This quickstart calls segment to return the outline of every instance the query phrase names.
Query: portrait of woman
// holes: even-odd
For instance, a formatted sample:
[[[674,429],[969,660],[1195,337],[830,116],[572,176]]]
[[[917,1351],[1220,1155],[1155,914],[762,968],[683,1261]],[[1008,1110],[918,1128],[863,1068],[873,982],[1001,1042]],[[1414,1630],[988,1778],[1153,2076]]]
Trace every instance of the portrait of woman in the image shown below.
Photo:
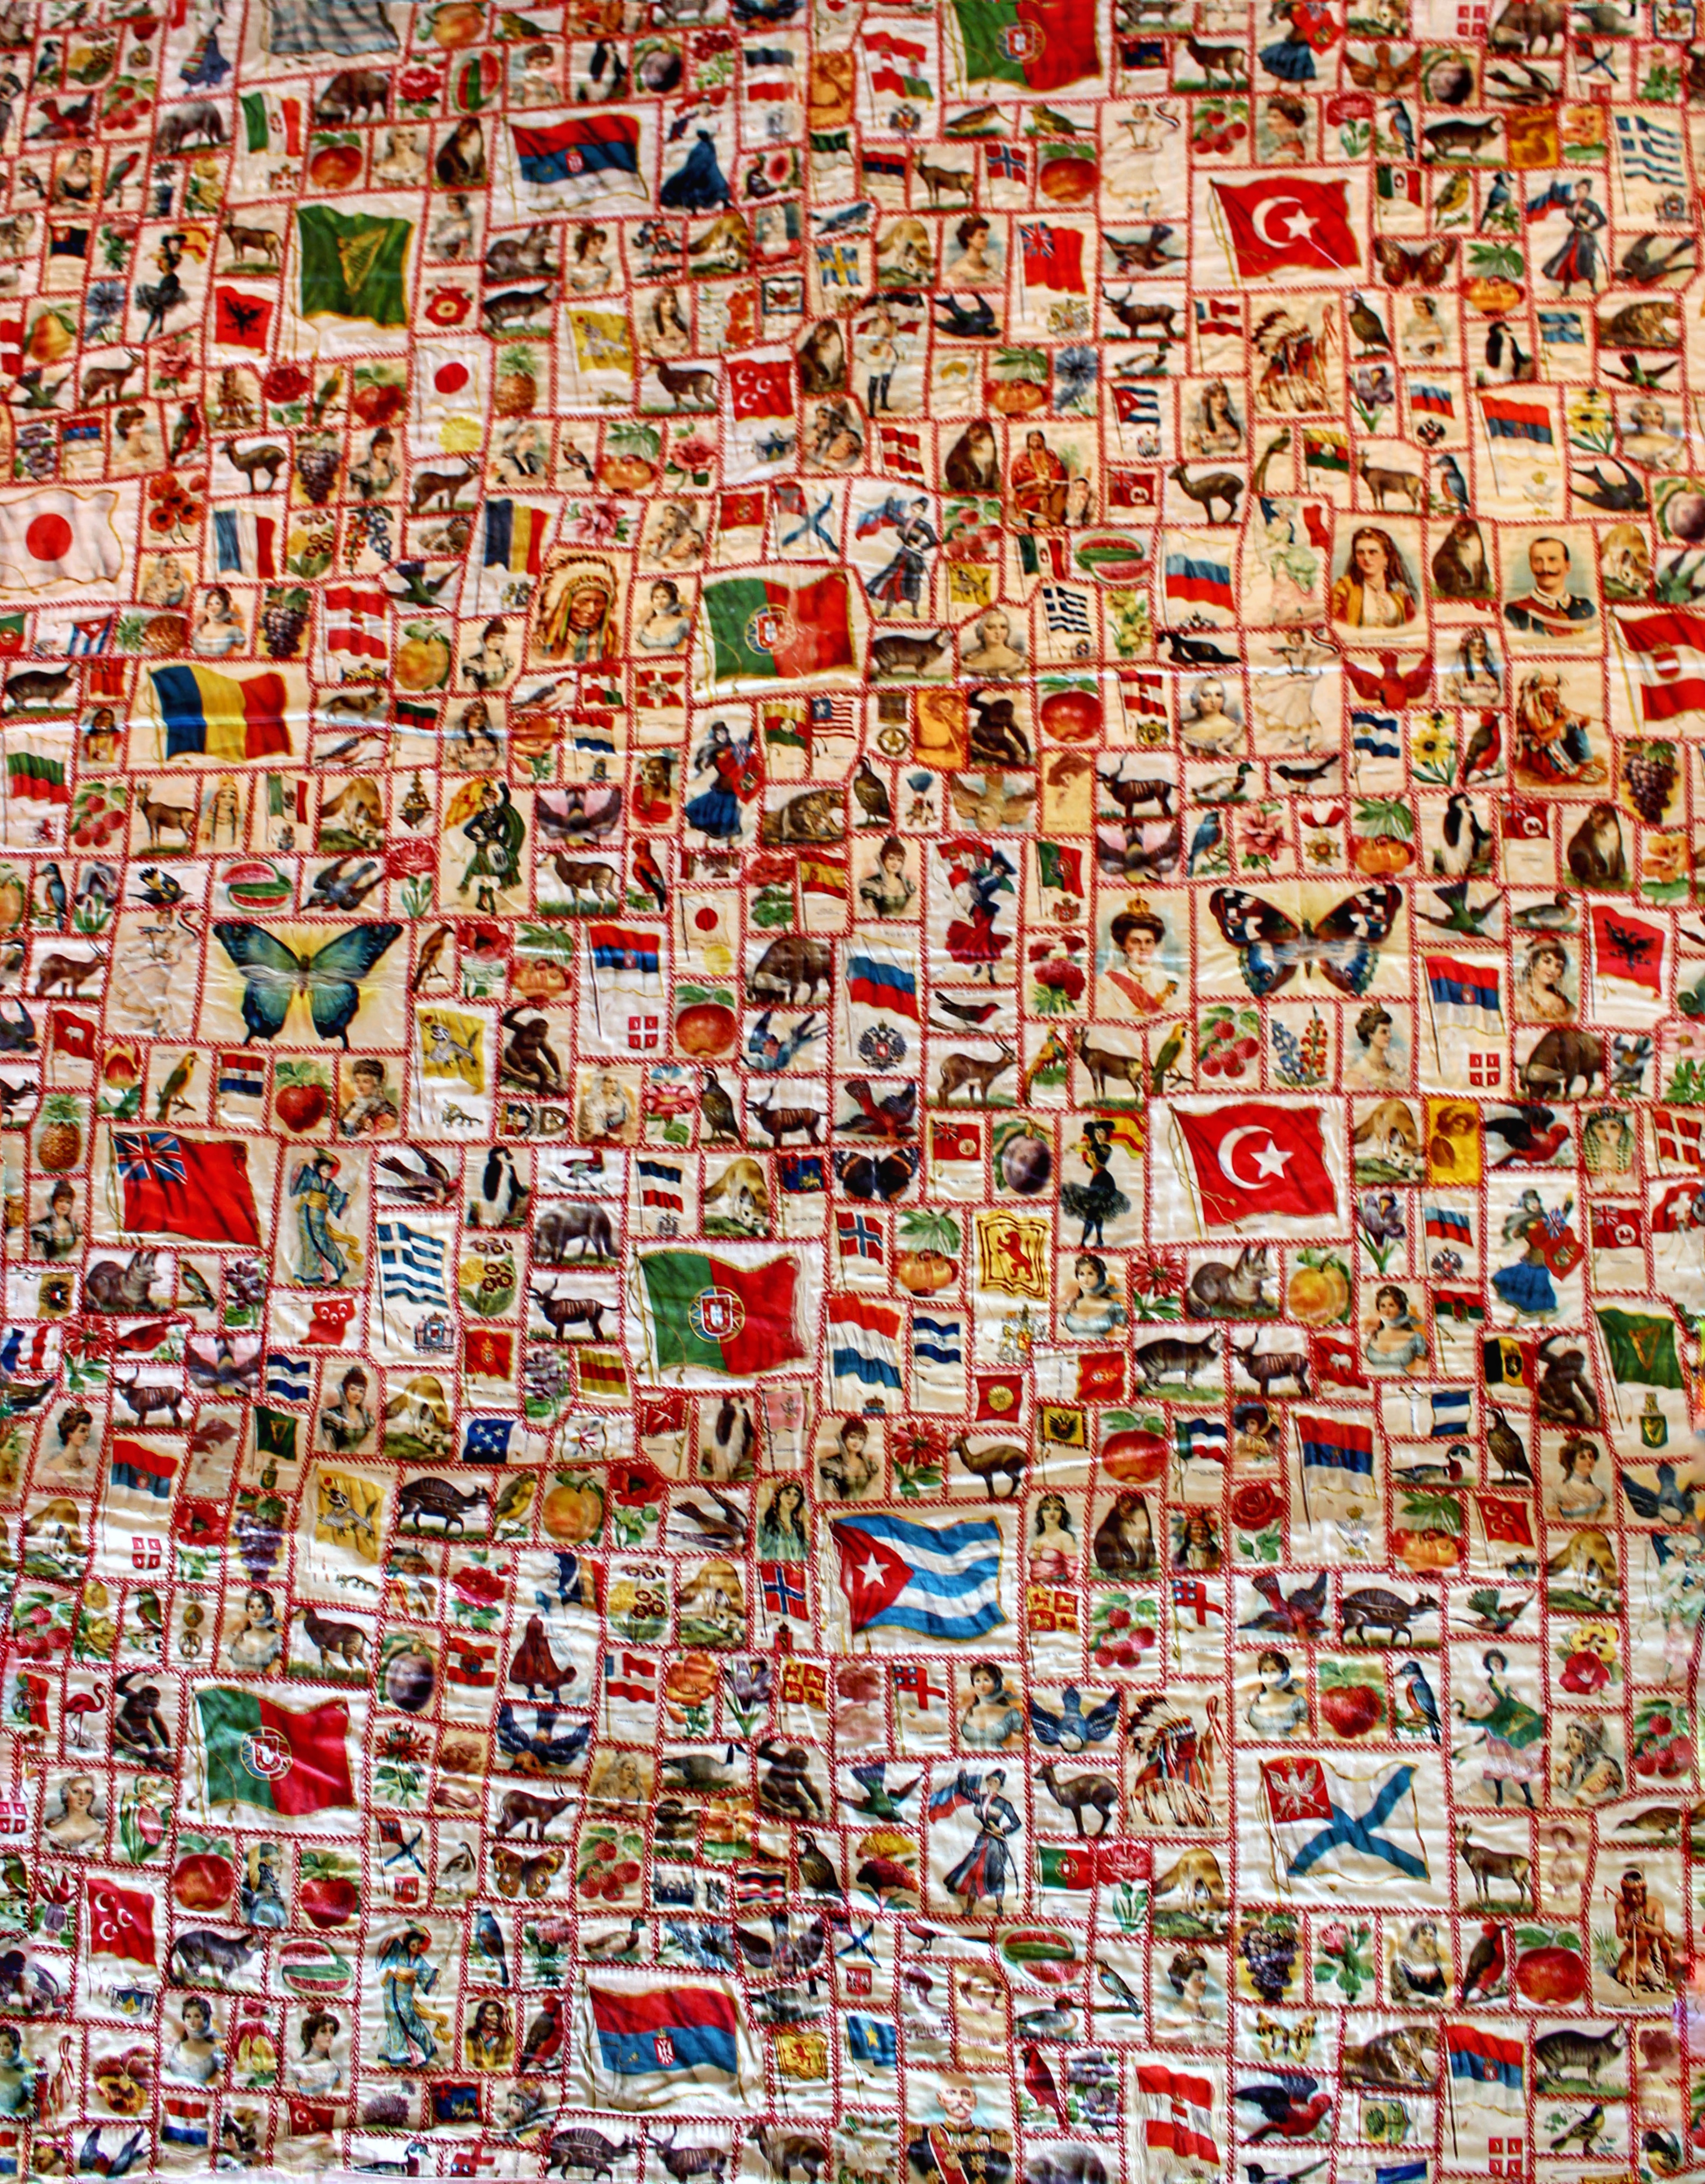
[[[1102,1338],[1127,1323],[1128,1316],[1115,1276],[1111,1273],[1105,1260],[1092,1252],[1079,1254],[1073,1266],[1076,1290],[1061,1313],[1061,1327],[1067,1333],[1087,1338]]]
[[[971,1698],[961,1711],[958,1736],[962,1745],[980,1748],[1002,1748],[1023,1732],[1025,1717],[1021,1696],[1006,1688],[1001,1669],[993,1662],[978,1661],[970,1671]]]
[[[43,1831],[60,1850],[73,1852],[88,1852],[99,1842],[103,1832],[103,1821],[98,1809],[96,1779],[86,1774],[75,1774],[64,1777],[57,1786],[57,1811],[45,1822]]]
[[[1333,583],[1329,607],[1333,619],[1346,627],[1379,630],[1401,627],[1414,620],[1417,610],[1415,583],[1390,533],[1380,526],[1359,526],[1351,533],[1347,568]]]
[[[319,1427],[322,1445],[340,1453],[350,1453],[365,1445],[374,1432],[374,1415],[367,1401],[369,1385],[366,1373],[354,1366],[342,1375],[336,1401],[320,1412]]]
[[[685,647],[691,632],[691,613],[682,604],[678,587],[671,581],[660,578],[649,586],[647,611],[634,629],[634,643],[643,649],[654,652],[677,652]]]
[[[287,2068],[291,2086],[298,2092],[322,2098],[345,2091],[346,2079],[343,2064],[332,2050],[341,2030],[341,2020],[331,2011],[315,2010],[305,2015],[298,2030],[299,2054],[290,2059]]]
[[[1156,959],[1167,934],[1164,919],[1141,902],[1135,900],[1112,918],[1108,932],[1109,961],[1102,976],[1118,997],[1115,1012],[1147,1018],[1162,1013],[1178,989],[1178,983]]]
[[[1258,1689],[1245,1709],[1245,1718],[1254,1735],[1265,1739],[1279,1739],[1291,1736],[1307,1720],[1307,1705],[1302,1695],[1295,1689],[1290,1662],[1285,1653],[1268,1648],[1260,1653],[1256,1668]]]
[[[1529,944],[1514,983],[1515,1013],[1518,1020],[1550,1024],[1574,1022],[1578,1011],[1572,991],[1572,965],[1567,944],[1552,934],[1545,934]]]
[[[763,1557],[777,1561],[803,1563],[808,1558],[809,1541],[806,1524],[807,1497],[803,1482],[788,1478],[770,1490],[758,1524],[757,1552]]]
[[[1486,632],[1477,627],[1464,630],[1458,644],[1457,665],[1446,677],[1444,694],[1447,702],[1462,706],[1496,706],[1502,702],[1502,685],[1498,661]]]
[[[1005,276],[1005,251],[993,232],[990,221],[983,214],[973,213],[962,217],[953,229],[945,272],[950,285],[975,287],[998,285]]]
[[[1244,429],[1226,382],[1222,378],[1208,382],[1195,404],[1188,433],[1190,452],[1199,458],[1235,454],[1244,445]]]
[[[260,1674],[271,1668],[281,1656],[282,1640],[272,1593],[265,1587],[250,1587],[244,1594],[242,1607],[226,1638],[226,1656],[231,1667],[245,1674]]]
[[[1429,1354],[1425,1329],[1414,1316],[1407,1291],[1399,1285],[1384,1284],[1375,1290],[1373,1317],[1362,1343],[1362,1359],[1369,1373],[1379,1377],[1396,1377],[1413,1373],[1424,1366]]]
[[[916,884],[908,873],[906,847],[897,836],[890,834],[883,840],[877,852],[875,868],[859,881],[859,898],[873,916],[889,918],[905,916],[917,894]]]
[[[1059,1494],[1047,1493],[1039,1496],[1034,1511],[1029,1550],[1031,1575],[1039,1580],[1062,1584],[1069,1581],[1078,1566],[1080,1547],[1067,1503]]]
[[[1187,749],[1197,755],[1213,755],[1227,750],[1240,738],[1245,730],[1242,718],[1229,707],[1226,685],[1219,677],[1211,675],[1201,678],[1189,695],[1190,716],[1180,723],[1180,736]]]
[[[191,649],[196,655],[207,658],[221,658],[247,649],[248,638],[245,625],[235,608],[231,592],[223,585],[214,585],[206,590],[192,634]]]
[[[1601,1454],[1597,1443],[1585,1435],[1575,1435],[1565,1441],[1557,1457],[1560,1479],[1552,1496],[1552,1507],[1559,1518],[1573,1521],[1589,1522],[1600,1517],[1607,1507],[1608,1496],[1594,1475]]]
[[[467,2068],[487,2071],[507,2069],[514,2059],[514,2042],[508,2007],[493,1997],[486,1997],[476,2003],[464,2034],[464,2054]]]
[[[1357,1050],[1346,1060],[1345,1082],[1357,1089],[1380,1091],[1407,1088],[1409,1074],[1406,1042],[1399,1044],[1396,1022],[1391,1012],[1375,1002],[1362,1008],[1353,1023]]]
[[[225,2058],[214,2031],[211,2005],[201,1997],[191,1996],[182,2003],[181,2014],[181,2036],[167,2051],[165,2073],[173,2080],[198,2085],[209,2084],[223,2071]]]
[[[1011,618],[1004,608],[990,607],[972,623],[961,655],[964,666],[976,674],[1004,679],[1023,672],[1027,657],[1021,644],[1014,644]]]

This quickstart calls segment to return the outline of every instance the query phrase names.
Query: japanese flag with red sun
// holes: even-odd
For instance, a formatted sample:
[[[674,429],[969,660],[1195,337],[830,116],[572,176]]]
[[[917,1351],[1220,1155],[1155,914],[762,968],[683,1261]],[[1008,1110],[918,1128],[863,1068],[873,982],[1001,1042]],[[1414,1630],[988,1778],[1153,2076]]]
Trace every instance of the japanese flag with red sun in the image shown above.
[[[0,502],[0,587],[31,593],[75,593],[86,595],[112,589],[124,566],[125,552],[117,526],[119,494],[111,489],[76,492],[58,488],[37,488],[21,498],[9,495]]]
[[[1277,1215],[1329,1218],[1336,1215],[1337,1195],[1326,1162],[1319,1109],[1250,1102],[1194,1113],[1174,1108],[1174,1117],[1192,1162],[1203,1220],[1208,1227],[1226,1227]]]

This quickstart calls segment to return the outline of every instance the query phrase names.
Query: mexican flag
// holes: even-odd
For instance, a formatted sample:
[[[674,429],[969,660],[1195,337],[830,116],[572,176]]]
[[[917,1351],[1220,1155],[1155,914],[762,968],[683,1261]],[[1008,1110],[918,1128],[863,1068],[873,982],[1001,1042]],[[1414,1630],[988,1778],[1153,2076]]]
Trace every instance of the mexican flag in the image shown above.
[[[1675,1322],[1669,1316],[1634,1312],[1619,1308],[1595,1308],[1615,1380],[1619,1384],[1631,1383],[1680,1390],[1684,1383],[1675,1347]]]
[[[348,1708],[343,1700],[301,1709],[290,1708],[248,1690],[215,1685],[196,1692],[205,1770],[205,1802],[209,1805],[243,1803],[286,1818],[304,1817],[332,1808],[353,1808],[357,1802],[348,1757]]]
[[[794,679],[855,665],[847,574],[839,570],[804,585],[754,577],[737,577],[708,586],[704,595],[714,647],[714,677],[718,682],[754,677],[773,680]]]
[[[300,265],[300,309],[304,318],[330,316],[369,320],[384,327],[406,324],[405,269],[414,223],[407,220],[337,212],[326,206],[310,205],[298,209]]]
[[[1100,75],[1101,70],[1095,36],[1095,0],[951,0],[964,52],[964,71],[967,81],[1007,83],[1038,92],[1052,92]]]
[[[659,1367],[688,1366],[739,1378],[755,1374],[805,1356],[794,1323],[797,1265],[792,1258],[780,1257],[757,1267],[738,1266],[701,1251],[669,1250],[641,1256],[640,1264],[652,1319],[654,1346]]]

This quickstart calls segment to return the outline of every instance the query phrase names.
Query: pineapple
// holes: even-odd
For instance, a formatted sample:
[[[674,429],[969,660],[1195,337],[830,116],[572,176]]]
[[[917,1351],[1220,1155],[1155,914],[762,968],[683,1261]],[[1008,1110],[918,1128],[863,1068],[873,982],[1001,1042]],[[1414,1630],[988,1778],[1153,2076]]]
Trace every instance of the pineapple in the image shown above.
[[[503,349],[499,360],[493,393],[493,408],[499,416],[517,416],[532,414],[537,402],[538,361],[535,353],[523,344],[509,344]]]
[[[37,1162],[42,1171],[52,1173],[64,1173],[80,1165],[83,1147],[81,1105],[75,1098],[66,1095],[50,1095],[43,1102],[42,1126],[37,1138]]]

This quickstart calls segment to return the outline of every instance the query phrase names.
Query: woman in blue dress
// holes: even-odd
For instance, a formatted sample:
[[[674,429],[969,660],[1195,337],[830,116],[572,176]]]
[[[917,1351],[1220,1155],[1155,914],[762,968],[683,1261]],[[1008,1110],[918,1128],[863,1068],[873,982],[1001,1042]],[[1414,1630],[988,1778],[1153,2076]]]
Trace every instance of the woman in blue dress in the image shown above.
[[[971,1851],[945,1875],[944,1886],[962,1900],[968,1913],[985,1900],[992,1903],[996,1917],[1001,1914],[1010,1863],[1006,1841],[1021,1830],[1022,1823],[1014,1806],[1000,1794],[1006,1779],[1004,1770],[995,1770],[985,1777],[961,1773],[952,1791],[937,1793],[929,1808],[933,1817],[969,1807],[978,1832]]]
[[[714,839],[733,839],[740,834],[743,805],[756,790],[755,772],[749,766],[750,744],[735,745],[726,723],[719,720],[711,723],[707,739],[694,757],[694,777],[710,770],[713,777],[710,785],[685,804],[685,816],[693,825]]]
[[[1505,1220],[1502,1233],[1505,1243],[1522,1242],[1525,1247],[1519,1261],[1493,1273],[1492,1284],[1500,1298],[1521,1317],[1546,1318],[1557,1312],[1558,1300],[1543,1246],[1552,1228],[1537,1190],[1524,1190],[1515,1208]],[[1574,1201],[1566,1201],[1557,1228],[1566,1222]]]
[[[334,1155],[323,1151],[298,1168],[290,1184],[290,1195],[296,1200],[301,1254],[298,1279],[304,1285],[339,1287],[348,1270],[348,1262],[331,1225],[332,1219],[343,1213],[349,1203],[349,1194],[334,1182],[339,1164]]]
[[[386,2031],[378,2052],[382,2061],[409,2069],[430,2065],[438,2052],[435,2035],[419,2009],[415,1994],[431,1992],[439,1977],[439,1968],[424,1960],[430,1937],[426,1930],[411,1925],[386,1943],[378,1958]]]

